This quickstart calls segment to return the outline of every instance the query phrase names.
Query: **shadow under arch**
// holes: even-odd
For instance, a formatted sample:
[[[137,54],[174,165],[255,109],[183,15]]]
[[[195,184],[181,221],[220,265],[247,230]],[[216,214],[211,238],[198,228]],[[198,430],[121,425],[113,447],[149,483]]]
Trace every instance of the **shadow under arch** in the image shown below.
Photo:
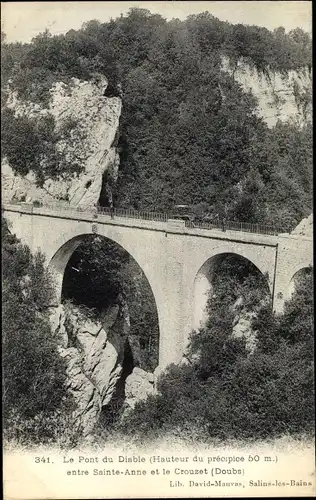
[[[292,296],[295,291],[299,281],[307,275],[313,275],[313,269],[311,265],[307,266],[304,266],[295,271],[291,278],[289,282],[286,300],[290,300]]]
[[[146,272],[134,256],[125,248],[116,241],[116,240],[102,234],[86,233],[81,233],[69,239],[68,241],[64,242],[54,254],[50,260],[49,264],[49,268],[54,278],[56,291],[55,300],[56,305],[60,304],[62,300],[62,296],[65,272],[68,264],[75,251],[79,248],[81,244],[91,241],[91,245],[95,237],[106,240],[116,246],[130,257],[133,263],[141,272],[148,285],[156,313],[158,325],[158,343],[160,348],[161,316],[155,295],[155,292],[148,276]]]
[[[230,259],[233,261],[245,264],[246,275],[252,274],[261,277],[267,292],[272,299],[272,287],[267,275],[266,277],[261,270],[248,258],[240,254],[234,252],[222,251],[208,258],[202,265],[196,273],[193,284],[193,301],[194,305],[193,312],[193,322],[192,327],[195,331],[204,324],[207,319],[207,304],[212,288],[212,280],[216,272],[220,271],[220,266],[224,263],[225,259]]]

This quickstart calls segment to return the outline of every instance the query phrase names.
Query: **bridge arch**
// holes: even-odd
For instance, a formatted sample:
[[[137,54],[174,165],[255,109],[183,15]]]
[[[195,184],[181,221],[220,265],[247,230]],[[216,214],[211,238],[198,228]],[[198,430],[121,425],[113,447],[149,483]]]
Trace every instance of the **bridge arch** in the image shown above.
[[[263,277],[265,277],[268,292],[268,289],[272,298],[272,282],[265,276],[265,272],[256,265],[252,260],[237,252],[229,251],[221,251],[210,257],[201,265],[195,275],[193,285],[193,321],[192,328],[196,330],[207,320],[206,309],[209,294],[212,289],[212,278],[217,266],[221,264],[221,259],[226,256],[228,257],[239,258],[241,262],[247,262],[253,269],[253,271],[257,272]]]
[[[309,263],[309,265],[301,265],[297,266],[293,271],[292,269],[292,276],[289,281],[287,290],[286,291],[286,295],[285,300],[290,300],[296,288],[298,280],[305,274],[313,273],[312,272],[312,267]]]
[[[97,235],[92,232],[86,232],[78,234],[70,239],[67,239],[55,252],[52,256],[49,263],[49,268],[55,280],[55,288],[56,292],[55,297],[55,302],[57,306],[62,301],[62,294],[64,278],[67,265],[73,254],[80,245],[85,242],[90,240],[92,235]],[[110,238],[102,234],[98,234],[99,237],[113,242],[130,256],[142,272],[146,279],[152,294],[155,309],[156,309],[158,319],[159,339],[159,350],[160,348],[161,316],[159,308],[159,302],[157,302],[154,290],[151,283],[152,278],[140,264],[135,256],[133,255],[125,248],[113,238]]]
[[[157,275],[148,257],[148,250],[144,245],[140,245],[138,240],[133,233],[133,228],[128,228],[132,234],[126,234],[120,231],[120,225],[118,228],[105,225],[94,225],[89,222],[79,222],[73,225],[73,220],[68,221],[62,221],[65,225],[55,238],[46,238],[40,249],[45,253],[47,260],[49,266],[56,278],[56,295],[57,301],[60,301],[63,275],[69,258],[79,245],[87,238],[94,234],[105,237],[115,243],[129,254],[141,268],[149,283],[154,296],[159,314],[161,298],[162,299],[157,280]]]

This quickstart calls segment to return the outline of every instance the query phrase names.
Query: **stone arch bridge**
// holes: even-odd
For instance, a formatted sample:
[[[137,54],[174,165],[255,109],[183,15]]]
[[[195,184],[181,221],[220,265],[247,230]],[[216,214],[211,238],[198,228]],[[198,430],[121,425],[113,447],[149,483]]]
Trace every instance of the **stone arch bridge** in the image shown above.
[[[87,236],[96,233],[115,242],[125,249],[140,266],[148,280],[154,296],[158,313],[160,337],[159,342],[159,368],[163,370],[170,362],[179,363],[187,344],[189,332],[198,325],[202,314],[201,307],[196,302],[196,295],[206,291],[209,279],[207,271],[207,263],[217,256],[224,253],[233,253],[251,261],[267,278],[272,298],[273,307],[276,312],[281,312],[285,301],[290,297],[291,283],[297,272],[312,265],[313,253],[312,238],[286,234],[263,234],[253,231],[248,225],[235,227],[228,225],[225,231],[219,227],[192,227],[181,220],[167,219],[167,216],[153,217],[124,213],[104,213],[79,211],[75,209],[57,207],[38,207],[22,203],[18,205],[4,205],[2,209],[11,229],[23,243],[28,245],[33,253],[38,250],[44,253],[49,264],[56,276],[56,296],[59,301],[61,297],[63,275],[70,256]]]

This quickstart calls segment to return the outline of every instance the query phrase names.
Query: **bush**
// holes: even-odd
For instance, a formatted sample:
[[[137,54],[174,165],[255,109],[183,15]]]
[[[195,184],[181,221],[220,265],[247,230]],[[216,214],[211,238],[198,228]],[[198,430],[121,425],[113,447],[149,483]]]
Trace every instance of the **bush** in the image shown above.
[[[70,176],[75,173],[79,173],[83,170],[83,166],[75,159],[71,161],[58,149],[57,145],[59,141],[64,140],[69,141],[71,132],[76,125],[74,120],[65,120],[59,131],[57,131],[54,117],[51,114],[34,118],[26,116],[20,116],[16,117],[12,109],[4,106],[1,111],[1,126],[2,142],[1,157],[6,159],[16,174],[23,176],[27,175],[31,170],[35,175],[36,181],[39,186],[42,186],[47,178],[55,179],[59,178],[62,174]]]
[[[170,433],[178,428],[180,434],[192,434],[204,441],[215,437],[224,440],[230,438],[271,438],[284,434],[313,433],[314,411],[313,384],[313,366],[311,362],[304,359],[304,348],[284,346],[273,355],[258,353],[244,360],[240,360],[226,373],[221,376],[210,377],[206,382],[201,381],[192,367],[175,367],[164,374],[159,383],[158,387],[160,394],[150,397],[144,402],[138,403],[133,411],[116,427],[122,432],[151,438],[155,436]]]
[[[242,439],[276,437],[284,434],[313,433],[314,416],[313,349],[311,322],[312,316],[311,275],[307,275],[300,284],[285,308],[284,316],[276,317],[271,311],[271,305],[264,304],[253,323],[257,333],[258,345],[253,354],[247,353],[243,340],[232,338],[232,317],[228,312],[229,299],[225,302],[220,292],[226,289],[227,282],[215,281],[214,295],[218,294],[209,307],[209,317],[205,327],[192,334],[189,356],[190,364],[179,366],[171,365],[160,377],[157,384],[158,394],[136,405],[134,410],[116,426],[118,430],[125,433],[136,433],[139,439],[156,437],[163,434],[176,432],[202,440],[236,438]]]
[[[57,435],[63,419],[69,419],[73,406],[73,402],[66,388],[66,368],[64,360],[59,355],[56,341],[51,332],[47,310],[53,294],[52,279],[44,265],[44,257],[39,254],[32,256],[28,247],[24,246],[9,232],[6,221],[2,220],[2,229],[3,305],[3,424],[5,437],[23,442],[31,442],[44,443],[49,442]]]

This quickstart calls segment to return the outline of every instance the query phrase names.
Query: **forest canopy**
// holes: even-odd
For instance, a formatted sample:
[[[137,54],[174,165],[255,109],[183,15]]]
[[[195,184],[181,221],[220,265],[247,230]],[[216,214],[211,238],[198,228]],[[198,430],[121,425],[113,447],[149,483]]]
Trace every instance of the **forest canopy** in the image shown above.
[[[103,24],[95,20],[84,24],[80,30],[71,30],[63,35],[51,35],[47,30],[26,44],[2,42],[2,92],[6,95],[8,82],[21,99],[47,106],[50,97],[49,90],[55,82],[62,81],[70,85],[73,77],[90,81],[103,75],[108,81],[106,97],[119,96],[124,100],[117,143],[120,156],[119,178],[114,191],[115,206],[140,209],[167,211],[180,202],[224,214],[228,219],[252,222],[261,222],[292,227],[311,211],[311,185],[312,171],[311,148],[311,124],[307,122],[300,128],[297,123],[279,123],[271,129],[256,115],[257,103],[253,95],[244,91],[234,79],[234,69],[241,61],[269,77],[275,70],[286,76],[290,70],[311,70],[311,37],[298,28],[287,33],[282,27],[272,31],[257,26],[233,25],[219,20],[207,12],[191,16],[184,21],[165,19],[144,9],[133,9],[126,15]],[[57,137],[52,123],[44,122],[36,125],[27,117],[17,124],[4,99],[2,107],[3,131],[3,145],[2,152],[15,172],[24,175],[30,170],[35,171],[39,185],[47,178],[80,171],[80,165],[72,165],[56,154]],[[231,72],[224,71],[220,62],[225,55],[230,60]],[[297,96],[306,104],[312,96]],[[45,168],[41,167],[42,156],[46,154]],[[109,200],[101,199],[101,204],[107,204]]]

